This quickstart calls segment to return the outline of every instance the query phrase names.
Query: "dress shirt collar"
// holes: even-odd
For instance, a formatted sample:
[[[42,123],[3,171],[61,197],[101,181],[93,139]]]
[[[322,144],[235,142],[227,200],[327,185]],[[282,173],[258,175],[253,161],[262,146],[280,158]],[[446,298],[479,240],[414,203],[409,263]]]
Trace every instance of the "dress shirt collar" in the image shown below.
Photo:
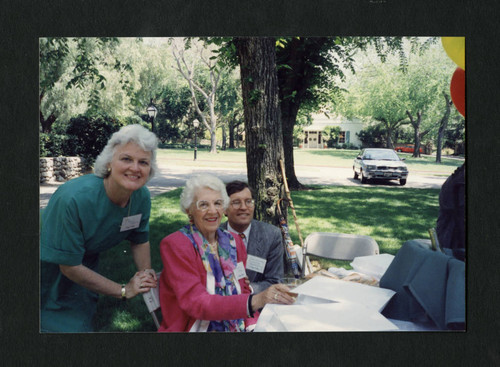
[[[242,233],[246,236],[242,239],[244,243],[246,248],[248,247],[248,240],[250,232],[251,226],[251,222],[249,225],[245,230],[246,231],[241,232],[237,231],[231,227],[229,221],[227,224],[229,232],[233,232],[237,234]]]

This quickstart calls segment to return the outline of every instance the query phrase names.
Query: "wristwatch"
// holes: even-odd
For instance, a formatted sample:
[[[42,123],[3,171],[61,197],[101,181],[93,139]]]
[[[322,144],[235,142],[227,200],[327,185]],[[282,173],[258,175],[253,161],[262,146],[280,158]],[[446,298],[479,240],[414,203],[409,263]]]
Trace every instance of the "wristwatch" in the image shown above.
[[[126,291],[125,284],[122,284],[121,293],[122,301],[125,301],[126,299]]]

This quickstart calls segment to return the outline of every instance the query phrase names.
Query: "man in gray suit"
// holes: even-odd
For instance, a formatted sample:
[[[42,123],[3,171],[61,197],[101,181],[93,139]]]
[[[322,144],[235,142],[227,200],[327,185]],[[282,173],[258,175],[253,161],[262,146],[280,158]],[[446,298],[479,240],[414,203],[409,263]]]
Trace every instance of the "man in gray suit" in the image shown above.
[[[247,261],[246,271],[253,293],[258,293],[275,284],[284,276],[284,246],[283,239],[280,229],[270,224],[253,219],[255,204],[252,191],[246,182],[239,181],[232,181],[226,185],[226,190],[230,200],[229,206],[226,211],[228,221],[222,224],[221,227],[241,236],[246,247],[248,256]]]

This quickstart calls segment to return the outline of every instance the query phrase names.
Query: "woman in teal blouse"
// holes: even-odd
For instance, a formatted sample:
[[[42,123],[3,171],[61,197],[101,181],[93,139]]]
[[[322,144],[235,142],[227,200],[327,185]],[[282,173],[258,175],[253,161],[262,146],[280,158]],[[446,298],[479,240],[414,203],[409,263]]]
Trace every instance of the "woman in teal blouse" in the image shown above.
[[[127,299],[146,292],[152,287],[156,287],[156,273],[151,267],[149,238],[150,196],[149,191],[145,185],[157,171],[156,160],[157,138],[153,133],[139,125],[128,125],[114,133],[104,149],[95,161],[94,174],[85,175],[66,182],[54,193],[42,215],[41,248],[41,332],[93,332],[92,319],[96,311],[98,294]],[[120,284],[98,274],[99,253],[118,244],[124,240],[130,241],[133,258],[138,270],[127,284]]]

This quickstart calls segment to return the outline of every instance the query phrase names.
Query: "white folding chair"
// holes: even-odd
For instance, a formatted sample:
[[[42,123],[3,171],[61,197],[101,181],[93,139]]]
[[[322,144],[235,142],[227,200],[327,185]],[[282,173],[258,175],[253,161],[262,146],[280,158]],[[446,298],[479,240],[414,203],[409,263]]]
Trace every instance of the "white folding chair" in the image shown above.
[[[159,329],[160,325],[160,320],[157,314],[161,312],[160,308],[159,291],[159,282],[161,271],[156,274],[158,279],[156,288],[152,288],[147,292],[142,294],[148,310],[152,317],[156,327]]]
[[[309,262],[308,255],[312,255],[335,260],[352,260],[356,257],[361,256],[379,255],[379,247],[375,240],[369,236],[363,235],[323,232],[313,232],[307,236],[304,242],[302,264]],[[305,267],[303,265],[302,270],[302,276],[304,276]]]

